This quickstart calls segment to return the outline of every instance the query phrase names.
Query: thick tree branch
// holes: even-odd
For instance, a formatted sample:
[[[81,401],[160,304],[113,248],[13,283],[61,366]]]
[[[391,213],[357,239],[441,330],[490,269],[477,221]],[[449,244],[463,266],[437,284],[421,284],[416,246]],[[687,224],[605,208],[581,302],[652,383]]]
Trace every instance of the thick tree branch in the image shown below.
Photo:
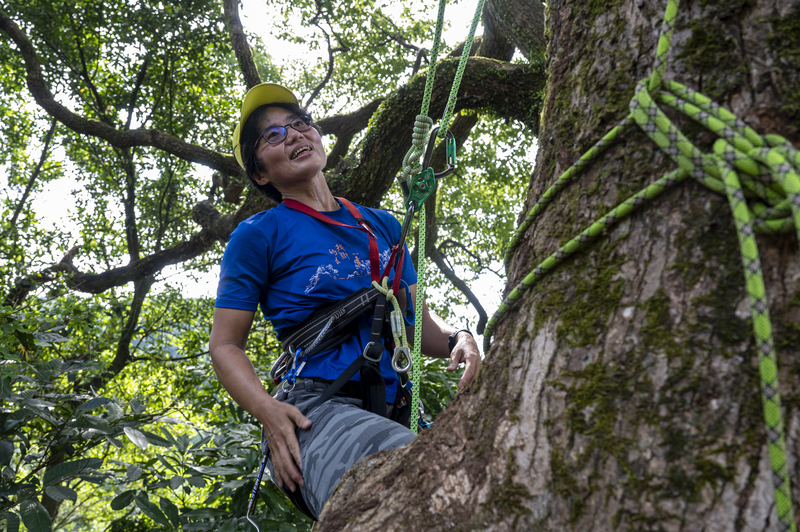
[[[498,24],[488,5],[492,3],[488,1],[485,5],[482,13],[484,29],[477,55],[506,61],[510,61],[514,55],[515,45],[507,39],[504,32]]]
[[[175,172],[172,164],[168,161],[168,166],[166,170],[168,176],[167,183],[165,184],[159,199],[157,214],[157,218],[156,241],[154,247],[154,251],[160,251],[162,248],[163,239],[168,227],[172,222],[170,215],[175,195],[173,187],[173,180],[175,176]],[[166,199],[166,207],[164,204]]]
[[[543,55],[546,43],[544,34],[545,28],[545,20],[544,3],[539,0],[534,0],[523,2],[515,2],[511,0],[489,0],[486,4],[483,12],[485,25],[496,27],[498,31],[514,45],[518,48],[523,55],[530,60],[539,55]]]
[[[66,275],[67,285],[74,290],[87,293],[101,293],[113,287],[121,286],[158,273],[166,266],[181,263],[201,255],[212,248],[216,240],[210,231],[202,230],[189,239],[164,250],[157,252],[124,266],[110,269],[98,274],[81,272],[73,265],[73,260],[80,248],[75,247],[59,262],[40,272],[20,280],[5,298],[5,305],[16,306],[23,301],[31,290],[44,283],[54,280],[54,273],[62,273]]]
[[[36,102],[51,116],[76,133],[97,137],[105,140],[117,148],[128,148],[136,146],[151,146],[191,162],[198,163],[231,175],[238,175],[240,170],[233,156],[191,144],[175,137],[156,130],[140,129],[121,131],[99,121],[84,118],[74,113],[55,100],[44,79],[39,61],[32,44],[16,23],[0,10],[0,29],[8,35],[16,45],[25,63],[27,75],[27,85]]]
[[[368,125],[370,118],[385,99],[381,98],[372,101],[360,109],[352,113],[325,118],[317,122],[325,134],[331,134],[336,136],[337,140],[327,157],[327,164],[325,170],[333,169],[347,153],[354,136]]]
[[[140,259],[140,248],[137,219],[136,210],[136,187],[137,177],[134,163],[132,150],[126,148],[121,151],[122,165],[125,173],[126,181],[125,192],[123,198],[123,203],[125,214],[125,231],[129,257],[132,263]]]
[[[107,370],[103,375],[94,377],[91,382],[91,387],[98,390],[104,387],[106,383],[120,373],[128,364],[131,360],[130,345],[137,328],[142,308],[150,289],[156,280],[152,275],[134,282],[134,295],[131,305],[130,310],[117,345],[115,356]]]
[[[251,49],[247,41],[239,15],[238,4],[240,0],[223,0],[224,17],[230,33],[232,46],[244,78],[245,83],[248,89],[262,82],[255,63],[253,59]]]
[[[351,158],[337,168],[337,173],[329,178],[331,188],[352,199],[366,205],[375,205],[390,187],[401,167],[403,157],[411,143],[412,127],[422,99],[426,77],[418,75],[384,101],[372,121],[372,126],[361,144],[359,162],[351,166],[347,165]],[[455,111],[463,109],[487,109],[502,117],[521,121],[534,131],[538,131],[539,107],[530,103],[539,99],[531,97],[543,88],[546,79],[540,66],[512,64],[479,57],[469,59],[462,81]],[[458,61],[453,57],[439,62],[429,115],[435,118],[443,113]],[[397,127],[397,124],[408,124],[408,127]]]

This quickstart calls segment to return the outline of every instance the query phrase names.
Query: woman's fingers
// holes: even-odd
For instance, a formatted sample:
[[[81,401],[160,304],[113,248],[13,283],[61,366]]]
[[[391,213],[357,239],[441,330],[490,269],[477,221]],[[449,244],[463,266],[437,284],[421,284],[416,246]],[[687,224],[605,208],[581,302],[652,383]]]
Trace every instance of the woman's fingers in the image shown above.
[[[470,354],[466,357],[465,364],[466,364],[464,373],[457,387],[461,388],[470,384],[475,381],[481,362],[479,354],[475,353],[474,355]]]
[[[302,470],[300,446],[296,434],[296,426],[306,431],[311,425],[311,421],[301,414],[295,406],[282,403],[278,403],[271,409],[267,420],[263,420],[266,430],[268,443],[272,457],[273,467],[276,477],[276,483],[281,487],[285,484],[290,491],[294,492],[297,486],[303,486]]]
[[[447,368],[448,371],[455,371],[461,363],[465,363],[465,368],[464,373],[458,384],[459,389],[472,383],[476,377],[481,364],[481,360],[477,344],[471,335],[463,334],[460,337],[451,354],[450,363]]]

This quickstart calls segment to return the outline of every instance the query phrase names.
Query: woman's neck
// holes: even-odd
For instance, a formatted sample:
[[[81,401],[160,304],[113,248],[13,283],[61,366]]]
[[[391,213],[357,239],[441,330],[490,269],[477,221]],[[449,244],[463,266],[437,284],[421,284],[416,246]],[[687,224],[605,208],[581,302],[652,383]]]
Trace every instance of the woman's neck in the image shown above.
[[[283,199],[292,199],[318,211],[333,211],[339,209],[340,205],[331,193],[326,180],[322,177],[314,180],[310,186],[308,184],[297,189],[280,191],[282,195]]]

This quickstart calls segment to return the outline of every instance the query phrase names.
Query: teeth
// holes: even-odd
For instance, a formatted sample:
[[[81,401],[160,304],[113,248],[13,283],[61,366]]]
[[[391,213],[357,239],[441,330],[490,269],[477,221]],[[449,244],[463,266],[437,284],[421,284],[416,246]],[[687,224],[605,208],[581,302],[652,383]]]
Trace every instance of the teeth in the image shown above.
[[[298,150],[292,155],[292,159],[296,158],[298,156],[303,153],[307,151],[311,151],[311,149],[309,147],[305,146]]]

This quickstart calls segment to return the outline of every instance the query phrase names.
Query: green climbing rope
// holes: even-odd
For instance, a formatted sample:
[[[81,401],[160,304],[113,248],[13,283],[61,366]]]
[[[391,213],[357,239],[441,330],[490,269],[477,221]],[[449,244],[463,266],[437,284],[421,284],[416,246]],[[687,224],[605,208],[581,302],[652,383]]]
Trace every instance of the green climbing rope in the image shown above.
[[[800,240],[800,154],[786,139],[777,135],[760,136],[732,113],[707,97],[677,82],[663,80],[679,1],[670,0],[667,6],[652,74],[639,82],[629,106],[630,113],[591,148],[550,187],[530,210],[508,245],[504,259],[507,265],[525,233],[532,223],[555,198],[577,175],[634,125],[640,127],[679,167],[631,197],[599,219],[541,263],[512,290],[490,320],[484,332],[484,349],[488,350],[492,335],[499,321],[526,291],[564,260],[582,249],[604,231],[647,201],[688,178],[693,178],[711,190],[727,196],[736,225],[759,359],[762,398],[777,514],[784,530],[796,531],[786,456],[785,437],[777,372],[777,361],[755,233],[781,233],[795,230]],[[659,107],[659,103],[684,114],[721,137],[714,143],[712,155],[701,152],[671,122]]]
[[[412,137],[412,145],[404,157],[401,175],[401,179],[406,182],[409,190],[414,190],[414,180],[424,172],[420,161],[434,121],[428,115],[433,87],[444,19],[446,0],[440,0],[433,43],[420,114],[416,116]],[[481,16],[485,0],[479,0],[459,62],[440,127],[438,137],[444,138],[455,107],[456,98],[472,45],[475,31]],[[413,383],[411,413],[417,413],[419,403],[422,323],[423,305],[418,303],[415,307],[415,319],[412,379]],[[433,192],[435,186],[426,187],[427,194],[420,195],[421,199],[416,206],[419,210],[417,249],[426,250],[425,240],[426,212],[424,201]],[[417,301],[422,302],[425,298],[427,260],[424,252],[418,254],[417,277]],[[411,428],[416,434],[419,424],[412,422]]]
[[[425,259],[425,253],[421,251],[418,255],[417,280],[415,314],[414,343],[412,353],[412,381],[413,385],[412,392],[412,402],[411,406],[412,418],[411,428],[414,433],[418,432],[419,425],[416,421],[416,416],[419,409],[419,396],[421,385],[421,357],[423,309],[423,303],[425,297],[427,261]],[[425,242],[426,211],[423,204],[419,214],[419,228],[417,244],[417,249],[424,250]]]

